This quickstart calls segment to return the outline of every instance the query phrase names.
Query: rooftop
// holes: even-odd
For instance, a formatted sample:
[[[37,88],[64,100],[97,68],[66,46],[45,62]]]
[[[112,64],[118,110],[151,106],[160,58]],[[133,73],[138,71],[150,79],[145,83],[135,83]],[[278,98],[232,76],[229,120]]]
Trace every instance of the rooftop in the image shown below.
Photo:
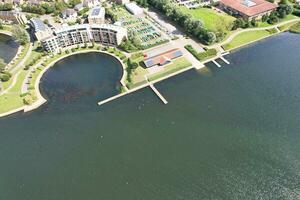
[[[220,0],[221,3],[238,11],[239,12],[244,14],[250,17],[275,9],[277,6],[274,4],[264,0]]]
[[[104,17],[105,15],[105,9],[103,7],[99,7],[99,6],[94,8],[90,11],[89,16],[90,17]]]
[[[43,20],[42,22],[39,18],[34,18],[30,19],[30,21],[33,26],[36,32],[37,31],[45,31],[49,28],[44,24]]]
[[[171,60],[179,57],[183,55],[180,49],[176,48],[159,54],[149,58],[146,57],[144,61],[144,63],[147,68],[157,65],[162,65],[166,64],[171,61]]]

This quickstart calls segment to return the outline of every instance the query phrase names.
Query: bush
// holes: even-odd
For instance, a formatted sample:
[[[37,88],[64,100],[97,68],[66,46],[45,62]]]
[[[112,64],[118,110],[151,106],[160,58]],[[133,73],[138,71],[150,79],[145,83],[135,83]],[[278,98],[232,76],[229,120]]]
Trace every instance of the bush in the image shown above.
[[[215,49],[206,49],[205,52],[200,52],[202,53],[197,52],[191,45],[186,45],[185,48],[196,58],[201,61],[212,57],[217,55],[217,50]]]
[[[5,72],[1,72],[4,74],[8,76],[9,76],[10,79],[12,77],[12,75],[10,72],[6,71],[3,71]]]
[[[212,57],[217,55],[217,50],[215,49],[208,49],[204,52],[199,53],[199,56],[200,60],[204,60]]]
[[[23,69],[27,71],[28,69],[29,71],[30,66],[28,65],[26,65]]]
[[[278,32],[277,31],[274,27],[273,29],[269,29],[267,30],[270,34],[274,34]]]
[[[31,105],[33,102],[33,100],[30,95],[26,95],[24,99],[23,98],[23,103],[26,105]]]
[[[5,82],[9,81],[10,77],[9,75],[5,74],[1,74],[0,77],[1,81],[4,82]]]
[[[295,9],[293,12],[293,15],[300,17],[300,8],[299,10],[297,9]]]

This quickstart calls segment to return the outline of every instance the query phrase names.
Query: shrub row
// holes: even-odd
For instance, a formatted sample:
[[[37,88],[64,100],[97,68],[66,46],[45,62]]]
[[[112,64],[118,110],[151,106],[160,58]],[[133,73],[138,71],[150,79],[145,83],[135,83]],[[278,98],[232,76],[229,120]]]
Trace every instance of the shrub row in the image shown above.
[[[213,49],[205,49],[205,52],[200,52],[200,53],[195,50],[191,45],[186,45],[185,48],[196,58],[200,61],[202,61],[217,55],[217,50],[212,48]]]

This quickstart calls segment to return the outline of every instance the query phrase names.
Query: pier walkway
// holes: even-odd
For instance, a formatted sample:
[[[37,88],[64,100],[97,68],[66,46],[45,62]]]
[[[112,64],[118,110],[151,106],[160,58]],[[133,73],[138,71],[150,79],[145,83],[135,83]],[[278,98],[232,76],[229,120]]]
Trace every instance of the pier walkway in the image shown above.
[[[150,84],[150,87],[154,92],[162,101],[164,104],[167,104],[168,102],[161,94],[154,86],[153,84]]]
[[[215,57],[205,61],[206,62],[202,62],[198,61],[200,64],[195,65],[191,65],[191,66],[180,70],[171,74],[165,76],[156,80],[152,81],[149,82],[149,81],[147,77],[145,75],[145,80],[147,80],[148,82],[140,86],[132,89],[129,89],[124,92],[114,96],[106,99],[99,102],[98,103],[99,106],[115,100],[126,95],[134,92],[147,87],[150,87],[155,94],[159,97],[164,104],[168,104],[168,102],[162,95],[154,86],[154,84],[169,78],[185,72],[191,69],[200,69],[205,66],[204,64],[209,62],[213,62],[214,63],[219,67],[221,67],[221,65],[214,60],[221,58],[226,64],[230,64],[231,63],[222,56],[224,56],[230,53],[229,52],[225,52],[220,54]]]

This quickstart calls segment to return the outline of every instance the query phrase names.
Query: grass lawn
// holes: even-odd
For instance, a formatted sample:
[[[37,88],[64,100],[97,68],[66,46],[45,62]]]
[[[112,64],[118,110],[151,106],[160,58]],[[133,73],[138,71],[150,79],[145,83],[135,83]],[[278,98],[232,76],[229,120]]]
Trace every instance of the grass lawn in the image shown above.
[[[300,22],[299,22],[295,24],[290,27],[290,32],[295,33],[296,33],[300,34]]]
[[[165,66],[163,70],[152,75],[148,77],[148,80],[151,81],[158,79],[173,73],[180,70],[188,67],[192,65],[186,58],[182,57],[181,57],[172,61],[172,63]]]
[[[290,20],[299,18],[295,16],[291,14],[292,15],[287,15],[286,18],[282,19],[279,19],[279,22],[277,24],[280,23]],[[276,24],[269,24],[266,22],[259,22],[258,25],[258,27],[266,27],[276,25]]]
[[[239,47],[246,44],[251,42],[254,41],[258,40],[271,35],[270,31],[264,30],[258,30],[256,31],[252,31],[244,32],[236,36],[230,43],[223,45],[223,48],[226,50],[228,50]]]
[[[4,94],[0,96],[0,113],[4,113],[21,107],[25,104],[23,104],[23,99],[24,98],[20,97],[22,84],[27,72],[26,71],[22,71],[19,75],[18,79],[16,83],[13,88],[11,88],[7,94]]]
[[[182,6],[180,7],[182,11],[193,16],[194,18],[202,21],[207,29],[213,30],[213,31],[218,29],[218,26],[225,26],[225,28],[232,24],[235,19],[235,18],[225,13],[218,13],[217,11],[207,8],[201,8],[193,9],[189,9],[184,6]]]

